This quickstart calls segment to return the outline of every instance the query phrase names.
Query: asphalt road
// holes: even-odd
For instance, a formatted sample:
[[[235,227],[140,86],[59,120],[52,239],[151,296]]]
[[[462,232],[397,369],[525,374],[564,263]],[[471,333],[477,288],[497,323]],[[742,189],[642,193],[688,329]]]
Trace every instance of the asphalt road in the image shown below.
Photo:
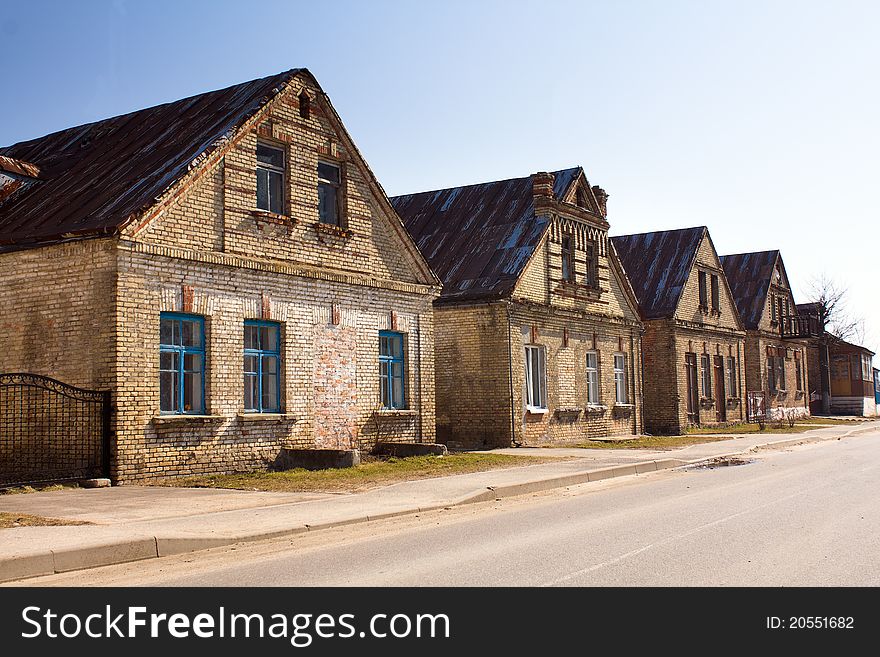
[[[842,440],[799,447],[780,452],[761,452],[747,465],[643,475],[574,487],[566,490],[296,536],[286,539],[24,581],[25,585],[293,586],[330,585],[445,585],[468,586],[521,585],[538,586],[635,585],[777,586],[880,585],[880,431]]]

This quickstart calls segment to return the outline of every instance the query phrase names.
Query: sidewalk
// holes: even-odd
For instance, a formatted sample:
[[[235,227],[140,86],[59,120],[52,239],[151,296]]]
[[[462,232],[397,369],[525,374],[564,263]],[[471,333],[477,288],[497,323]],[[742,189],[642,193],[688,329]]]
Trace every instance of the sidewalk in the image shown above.
[[[225,490],[125,486],[0,496],[0,510],[89,522],[93,525],[14,528],[0,531],[0,582],[54,573],[172,555],[231,544],[285,536],[308,531],[535,492],[600,480],[690,465],[725,456],[740,455],[763,445],[781,449],[788,445],[836,439],[880,429],[880,421],[861,425],[820,428],[797,434],[748,435],[671,450],[510,448],[494,452],[569,457],[565,460],[522,467],[405,482],[357,494],[307,493],[277,493]]]

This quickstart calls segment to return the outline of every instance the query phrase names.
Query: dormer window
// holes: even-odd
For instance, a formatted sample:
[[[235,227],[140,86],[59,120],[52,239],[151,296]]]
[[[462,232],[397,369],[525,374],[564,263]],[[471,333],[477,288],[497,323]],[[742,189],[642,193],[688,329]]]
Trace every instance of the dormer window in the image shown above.
[[[340,226],[340,203],[341,173],[339,166],[324,162],[318,162],[317,170],[318,176],[319,218],[320,223]]]
[[[257,208],[266,211],[281,215],[284,211],[285,154],[283,149],[258,142],[257,147],[257,165],[256,169],[257,183]]]
[[[586,194],[583,187],[578,187],[576,191],[576,205],[581,208],[587,209],[587,203]]]

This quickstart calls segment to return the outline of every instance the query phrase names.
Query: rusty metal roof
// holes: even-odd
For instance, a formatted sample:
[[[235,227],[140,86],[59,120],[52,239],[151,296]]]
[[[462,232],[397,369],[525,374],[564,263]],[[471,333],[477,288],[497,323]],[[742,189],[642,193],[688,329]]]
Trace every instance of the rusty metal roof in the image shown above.
[[[0,249],[12,244],[18,248],[73,236],[114,233],[129,219],[150,207],[160,195],[181,178],[205,154],[220,146],[303,68],[294,70],[123,115],[68,129],[0,149],[0,156],[29,165],[39,174],[39,180],[0,202]]]
[[[540,242],[549,223],[546,217],[536,217],[533,199],[532,176],[391,197],[392,204],[424,256],[443,283],[440,302],[448,302],[502,297],[511,293],[524,268]],[[561,198],[583,171],[579,166],[554,172],[554,197]]]
[[[780,256],[779,250],[767,251],[720,256],[723,268],[745,328],[749,330],[756,330],[761,320],[775,265]]]
[[[639,302],[640,311],[643,319],[660,319],[673,317],[690,272],[694,264],[700,244],[707,230],[705,226],[611,237],[625,271],[631,282]]]

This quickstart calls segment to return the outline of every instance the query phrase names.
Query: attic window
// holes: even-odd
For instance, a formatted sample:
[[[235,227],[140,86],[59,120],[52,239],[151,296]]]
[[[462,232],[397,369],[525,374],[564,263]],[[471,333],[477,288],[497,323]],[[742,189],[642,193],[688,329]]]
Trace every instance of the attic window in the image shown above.
[[[578,187],[576,191],[576,206],[586,209],[587,205],[586,195],[583,187]]]
[[[300,94],[298,98],[299,104],[299,113],[301,118],[306,119],[310,118],[310,105],[311,101],[310,97],[304,89]]]
[[[257,208],[277,214],[284,214],[285,156],[284,150],[258,141],[256,152],[257,158],[256,174],[257,178]]]

